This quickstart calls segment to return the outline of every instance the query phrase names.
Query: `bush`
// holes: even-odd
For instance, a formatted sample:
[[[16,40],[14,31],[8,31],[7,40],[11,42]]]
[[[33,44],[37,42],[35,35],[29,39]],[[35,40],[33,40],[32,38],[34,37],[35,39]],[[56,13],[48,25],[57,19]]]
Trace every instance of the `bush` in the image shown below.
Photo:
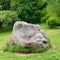
[[[41,10],[37,8],[36,3],[35,1],[31,2],[32,1],[26,1],[21,3],[20,3],[17,9],[17,11],[19,18],[21,18],[22,21],[25,21],[31,23],[39,23],[41,18]]]
[[[51,17],[47,20],[47,23],[50,28],[54,28],[58,25],[60,25],[60,20],[58,18],[54,17],[55,18]]]
[[[48,21],[49,16],[45,15],[45,16],[41,18],[41,22],[43,23],[46,23],[47,19]]]
[[[29,23],[40,23],[41,21],[41,17],[42,13],[41,12],[43,9],[44,8],[47,6],[47,2],[44,0],[11,0],[10,4],[11,6],[11,8],[9,9],[16,11],[17,11],[19,18],[23,21],[25,21]]]
[[[2,10],[2,6],[0,4],[0,12]]]
[[[26,1],[24,0],[10,0],[10,9],[16,11],[17,7],[20,3]]]
[[[18,45],[13,44],[15,45],[9,46],[8,43],[4,49],[4,51],[14,52],[23,53],[37,53],[42,52],[48,49],[49,48],[27,48],[29,47],[24,48]]]
[[[0,11],[0,31],[4,31],[11,30],[13,25],[16,20],[18,20],[18,16],[16,12],[14,11]]]

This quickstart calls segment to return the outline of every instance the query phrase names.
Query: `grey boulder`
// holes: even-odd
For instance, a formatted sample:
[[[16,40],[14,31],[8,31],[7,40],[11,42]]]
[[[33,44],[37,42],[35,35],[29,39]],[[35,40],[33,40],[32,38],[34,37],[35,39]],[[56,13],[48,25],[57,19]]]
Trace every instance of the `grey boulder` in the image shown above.
[[[42,48],[40,47],[45,48],[49,47],[50,43],[50,42],[46,34],[43,29],[40,29],[42,28],[38,25],[36,25],[28,23],[21,21],[16,21],[18,22],[14,22],[16,23],[14,24],[11,38],[8,44],[9,44],[9,46],[13,45],[14,44],[20,45],[21,47],[25,47],[38,48]]]

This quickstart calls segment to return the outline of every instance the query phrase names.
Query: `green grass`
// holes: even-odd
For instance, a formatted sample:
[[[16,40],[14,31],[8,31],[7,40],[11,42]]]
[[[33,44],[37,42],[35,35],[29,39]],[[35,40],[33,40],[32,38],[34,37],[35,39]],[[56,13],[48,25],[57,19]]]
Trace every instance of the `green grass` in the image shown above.
[[[11,46],[10,47],[7,43],[5,48],[4,46],[4,53],[6,51],[18,53],[23,53],[27,54],[32,53],[38,53],[46,51],[51,47],[47,48],[27,48],[29,47],[24,48],[20,46],[15,44]]]
[[[45,24],[41,24],[41,27],[44,29],[48,36],[50,40],[51,44],[51,45],[55,45],[57,47],[53,49],[52,47],[49,51],[48,51],[41,53],[37,53],[36,55],[30,56],[16,56],[14,53],[10,52],[0,52],[0,60],[60,60],[60,29],[48,29],[46,25]],[[3,50],[3,48],[6,44],[11,36],[11,32],[3,32],[5,33],[0,33],[0,50]]]

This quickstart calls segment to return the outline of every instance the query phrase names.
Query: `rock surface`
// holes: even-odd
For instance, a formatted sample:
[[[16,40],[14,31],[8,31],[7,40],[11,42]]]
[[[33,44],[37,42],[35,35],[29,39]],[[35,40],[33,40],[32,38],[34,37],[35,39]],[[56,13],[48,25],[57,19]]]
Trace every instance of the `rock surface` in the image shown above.
[[[49,41],[49,40],[46,34],[41,28],[41,27],[37,25],[31,24],[24,22],[18,21],[14,24],[11,38],[9,42],[9,45],[17,44],[23,47],[27,47],[36,48],[42,48],[40,47],[44,48],[49,47],[50,42]]]

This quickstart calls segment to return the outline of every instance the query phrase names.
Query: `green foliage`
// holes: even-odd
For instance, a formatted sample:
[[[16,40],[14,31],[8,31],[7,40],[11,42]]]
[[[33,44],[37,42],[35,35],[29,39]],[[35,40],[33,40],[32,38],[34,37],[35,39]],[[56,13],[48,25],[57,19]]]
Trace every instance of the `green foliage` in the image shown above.
[[[2,5],[2,10],[6,10],[10,9],[10,0],[0,0],[0,4]]]
[[[41,22],[44,23],[48,20],[48,16],[45,16],[41,18]]]
[[[46,20],[48,25],[51,26],[53,29],[56,24],[56,26],[59,25],[60,26],[60,21],[59,20],[60,20],[60,13],[59,12],[60,12],[60,0],[0,0],[0,11],[2,11],[2,10],[10,10],[11,11],[12,10],[12,11],[16,11],[18,13],[14,15],[18,15],[18,19],[20,19],[21,21],[25,21],[30,23],[43,23],[43,22],[46,23]],[[3,16],[5,14],[5,12],[3,12],[3,15],[0,14],[2,16],[0,17],[1,20],[4,20],[5,22],[2,23],[0,20],[0,29],[1,27],[6,27],[9,24],[6,22],[11,21],[11,20],[14,19],[11,15],[11,18],[6,17],[6,16],[9,16],[10,14],[14,14],[14,12],[10,12],[9,14],[7,13],[6,16]],[[55,19],[55,17],[58,17]],[[53,22],[52,24],[51,22]],[[7,19],[7,21],[6,20]],[[2,24],[4,24],[2,25]],[[5,30],[5,28],[4,29]],[[2,17],[3,16],[3,17]],[[52,17],[52,18],[51,17]],[[12,19],[11,19],[12,18]],[[54,21],[54,22],[53,22]],[[12,22],[13,23],[13,22]],[[56,22],[56,23],[55,22]],[[6,23],[6,24],[5,23]],[[10,24],[10,23],[9,23]],[[55,25],[54,25],[55,24]],[[54,25],[54,26],[53,26]]]
[[[11,30],[12,27],[14,23],[18,18],[18,16],[16,12],[12,11],[0,11],[0,31],[4,31],[2,30],[6,31],[4,30]]]
[[[10,9],[15,11],[20,3],[26,0],[10,0]]]
[[[47,20],[47,24],[48,24],[50,28],[54,28],[56,26],[56,22],[54,18],[49,18],[49,20]]]
[[[60,17],[60,12],[59,14],[60,10],[60,0],[49,0],[48,2],[47,11],[49,14],[50,15],[55,15],[59,17]]]
[[[27,1],[20,3],[17,9],[17,12],[20,19],[21,17],[21,20],[31,23],[39,23],[41,18],[41,10],[37,8],[36,3],[35,1],[31,2],[32,1]]]
[[[60,60],[60,41],[59,43],[60,37],[60,28],[58,29],[51,29],[45,28],[48,26],[45,24],[41,24],[40,26],[45,30],[50,40],[51,44],[53,47],[50,49],[44,52],[40,53],[24,54],[25,53],[21,54],[23,53],[15,53],[4,51],[2,52],[1,50],[5,49],[3,48],[6,44],[8,40],[9,42],[9,38],[11,37],[11,32],[3,32],[1,33],[0,31],[0,60]]]
[[[52,18],[54,17],[50,17],[47,21],[47,23],[50,28],[54,28],[58,25],[60,25],[60,20],[56,17]]]
[[[2,10],[2,6],[0,4],[0,12]]]
[[[17,10],[18,15],[21,20],[31,23],[39,23],[41,20],[41,16],[42,12],[41,14],[41,9],[43,9],[46,5],[45,6],[46,0],[11,0],[10,4],[11,8],[11,10],[15,10],[16,11]]]
[[[58,0],[50,0],[48,1],[49,0],[45,1],[49,4],[45,7],[46,8],[42,10],[43,14],[43,16],[41,18],[41,22],[45,22],[46,23],[47,22],[48,27],[51,28],[55,28],[56,26],[60,26],[60,12],[59,14],[60,10],[60,1]]]
[[[47,23],[45,22],[49,19],[49,15],[45,13],[42,13],[41,22],[42,23]],[[43,12],[43,11],[42,10],[42,12]]]
[[[37,7],[42,10],[43,9],[47,6],[47,0],[35,0],[37,3]]]
[[[17,9],[17,5],[19,1],[20,0],[11,0],[10,5],[10,9],[15,11]]]
[[[11,46],[9,46],[8,43],[4,49],[4,51],[14,52],[23,53],[37,53],[42,52],[48,49],[49,48],[27,48],[29,47],[24,48],[20,46],[15,44]]]

